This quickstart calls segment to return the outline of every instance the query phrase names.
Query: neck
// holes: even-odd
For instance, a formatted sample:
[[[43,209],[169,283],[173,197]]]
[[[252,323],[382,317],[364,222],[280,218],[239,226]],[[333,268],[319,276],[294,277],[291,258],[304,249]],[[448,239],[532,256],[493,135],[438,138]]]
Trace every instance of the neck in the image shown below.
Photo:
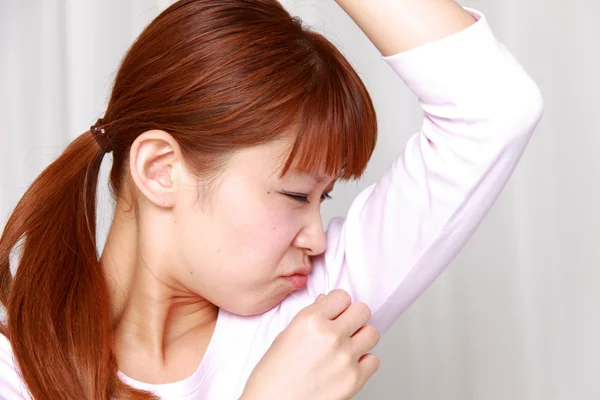
[[[218,308],[207,300],[186,290],[169,275],[169,271],[173,270],[170,260],[177,259],[164,251],[170,247],[163,238],[172,236],[165,232],[159,237],[152,237],[152,229],[140,229],[143,225],[121,206],[117,204],[114,218],[101,259],[110,294],[112,322],[115,335],[115,344],[120,366],[123,358],[130,358],[134,354],[137,359],[142,359],[155,365],[164,367],[169,364],[169,358],[177,357],[179,345],[187,342],[186,337],[196,343],[208,342],[214,328],[218,312]],[[191,360],[190,365],[197,365],[198,360]]]

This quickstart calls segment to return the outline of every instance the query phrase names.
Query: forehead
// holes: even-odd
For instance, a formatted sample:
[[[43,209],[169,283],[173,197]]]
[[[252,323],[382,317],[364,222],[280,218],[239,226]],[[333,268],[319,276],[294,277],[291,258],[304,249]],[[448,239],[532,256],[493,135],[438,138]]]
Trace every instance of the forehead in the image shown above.
[[[292,162],[289,169],[282,175],[283,170],[290,156],[292,147],[294,143],[292,138],[285,137],[265,143],[243,149],[236,152],[230,160],[230,168],[241,171],[245,174],[266,178],[278,179],[311,181],[317,184],[328,184],[338,178],[339,174],[329,174],[318,168],[314,168],[310,171],[299,169],[296,162]]]

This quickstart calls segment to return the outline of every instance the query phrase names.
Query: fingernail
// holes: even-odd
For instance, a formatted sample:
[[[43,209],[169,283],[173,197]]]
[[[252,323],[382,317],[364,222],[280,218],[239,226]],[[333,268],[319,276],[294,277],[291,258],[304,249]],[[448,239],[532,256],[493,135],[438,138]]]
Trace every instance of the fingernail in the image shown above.
[[[324,297],[325,297],[324,294],[320,294],[317,298],[315,302],[317,302]]]

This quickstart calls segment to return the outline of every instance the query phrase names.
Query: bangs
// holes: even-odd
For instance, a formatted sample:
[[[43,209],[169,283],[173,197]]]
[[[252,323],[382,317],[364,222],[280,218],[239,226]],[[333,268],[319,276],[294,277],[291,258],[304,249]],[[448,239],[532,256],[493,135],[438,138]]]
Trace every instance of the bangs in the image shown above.
[[[302,173],[314,175],[325,174],[343,180],[357,179],[361,177],[373,152],[377,137],[377,125],[376,114],[369,94],[360,78],[348,63],[327,63],[319,68],[319,78],[312,81],[296,112],[296,137],[288,159],[283,169],[282,175],[286,174],[290,169]]]

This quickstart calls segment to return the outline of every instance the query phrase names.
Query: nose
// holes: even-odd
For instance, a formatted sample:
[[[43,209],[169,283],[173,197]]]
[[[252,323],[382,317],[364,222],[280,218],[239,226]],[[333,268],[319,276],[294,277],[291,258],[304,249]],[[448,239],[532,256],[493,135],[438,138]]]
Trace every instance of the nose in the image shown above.
[[[316,212],[317,216],[312,218],[308,224],[299,232],[295,239],[294,245],[302,250],[310,256],[316,256],[321,254],[325,251],[326,245],[326,239],[320,214]]]

